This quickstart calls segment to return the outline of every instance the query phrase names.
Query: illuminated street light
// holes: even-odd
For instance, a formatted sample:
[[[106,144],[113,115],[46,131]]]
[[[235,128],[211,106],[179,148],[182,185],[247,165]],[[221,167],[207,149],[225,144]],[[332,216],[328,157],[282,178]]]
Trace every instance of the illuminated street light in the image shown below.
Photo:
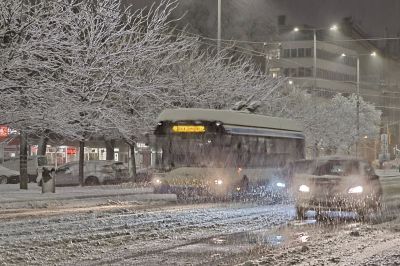
[[[356,72],[357,72],[356,76],[357,80],[356,82],[357,88],[357,92],[356,97],[357,95],[356,112],[356,117],[357,135],[357,139],[359,139],[360,123],[360,101],[359,97],[360,93],[360,57],[363,56],[369,56],[376,57],[377,55],[378,54],[374,51],[369,54],[365,54],[349,55],[351,57],[356,58]],[[356,156],[358,156],[358,142],[356,142]],[[344,53],[342,53],[341,56],[343,57],[348,56]],[[368,136],[363,137],[366,139],[367,137]]]
[[[301,28],[302,31],[312,31],[313,33],[313,77],[314,81],[313,88],[316,89],[317,87],[317,37],[316,35],[317,31],[328,30],[335,31],[339,28],[335,24],[328,28]],[[300,27],[296,27],[292,30],[295,32],[299,32],[300,31]]]
[[[335,31],[339,30],[338,29],[338,26],[335,24],[331,26],[330,29],[330,30]]]

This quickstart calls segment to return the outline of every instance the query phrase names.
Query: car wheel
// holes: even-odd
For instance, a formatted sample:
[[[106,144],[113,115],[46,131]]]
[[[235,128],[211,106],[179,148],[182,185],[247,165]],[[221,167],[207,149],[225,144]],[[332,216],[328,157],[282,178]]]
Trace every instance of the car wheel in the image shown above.
[[[306,218],[306,212],[307,210],[305,208],[301,207],[296,207],[296,218],[299,220],[305,220]]]
[[[98,178],[94,176],[88,176],[90,177],[86,178],[85,183],[86,186],[91,186],[98,185],[100,184]]]
[[[154,189],[154,193],[161,194],[166,194],[171,193],[171,188],[169,184],[162,184],[160,185],[155,187]]]
[[[8,180],[6,176],[0,176],[0,184],[7,184],[7,182]]]

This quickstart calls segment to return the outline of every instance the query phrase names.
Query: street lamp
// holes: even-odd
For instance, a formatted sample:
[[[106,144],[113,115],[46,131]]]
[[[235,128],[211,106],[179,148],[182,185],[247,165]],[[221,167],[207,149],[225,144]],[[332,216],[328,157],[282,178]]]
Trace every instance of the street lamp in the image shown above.
[[[360,101],[359,97],[360,91],[360,57],[363,56],[369,56],[376,57],[377,53],[375,51],[368,54],[364,54],[350,55],[350,57],[355,58],[356,58],[357,61],[356,66],[356,81],[357,90],[356,99],[357,103],[356,104],[356,128],[357,126],[356,135],[357,139],[356,144],[356,157],[358,157],[358,143],[360,127]],[[341,54],[342,58],[348,56],[344,53]]]
[[[292,30],[295,32],[304,31],[312,31],[313,33],[313,71],[314,85],[314,89],[316,89],[317,85],[317,42],[316,35],[317,31],[326,30],[328,29],[332,31],[337,31],[338,29],[337,24],[336,26],[335,24],[328,28],[302,28],[296,27]]]
[[[335,24],[331,26],[330,29],[330,30],[335,31],[339,30],[338,29],[338,26]]]
[[[326,30],[336,31],[339,28],[335,25],[333,25],[329,28],[302,28],[296,27],[292,30],[295,32],[304,31],[312,31],[313,33],[313,77],[314,83],[313,85],[314,91],[317,87],[317,40],[316,35],[317,31]],[[315,148],[315,155],[316,157],[318,153],[318,149],[316,148]]]
[[[222,5],[221,0],[218,0],[218,22],[217,37],[218,41],[217,39],[217,48],[218,52],[220,52],[221,46],[221,13]]]

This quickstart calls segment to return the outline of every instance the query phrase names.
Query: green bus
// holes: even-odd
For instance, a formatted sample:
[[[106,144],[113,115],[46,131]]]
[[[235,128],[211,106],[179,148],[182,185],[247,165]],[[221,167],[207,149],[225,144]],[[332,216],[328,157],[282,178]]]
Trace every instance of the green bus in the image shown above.
[[[160,192],[205,194],[224,196],[236,191],[248,192],[267,187],[279,189],[286,189],[290,181],[280,173],[288,163],[305,158],[305,140],[301,125],[297,122],[292,120],[248,113],[239,111],[190,108],[188,109],[166,109],[158,116],[158,123],[154,131],[154,145],[161,155],[156,162],[157,172],[154,176],[153,183],[155,190]]]

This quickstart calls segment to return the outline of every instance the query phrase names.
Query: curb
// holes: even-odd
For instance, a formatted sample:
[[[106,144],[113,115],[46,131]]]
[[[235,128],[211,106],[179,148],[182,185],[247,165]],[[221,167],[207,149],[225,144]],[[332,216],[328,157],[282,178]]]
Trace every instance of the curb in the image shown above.
[[[136,200],[141,200],[140,194],[141,195],[150,195],[154,197],[143,197],[142,201],[143,200],[152,201],[165,200],[176,201],[176,195],[174,194],[156,194],[152,192],[144,192],[142,193],[123,193],[117,194],[113,193],[109,194],[93,195],[82,195],[67,197],[68,196],[62,197],[49,197],[29,199],[19,199],[3,201],[0,201],[0,204],[18,203],[29,202],[47,201],[68,200],[91,199],[111,197],[128,196],[134,196],[138,195],[139,197],[140,198]]]

